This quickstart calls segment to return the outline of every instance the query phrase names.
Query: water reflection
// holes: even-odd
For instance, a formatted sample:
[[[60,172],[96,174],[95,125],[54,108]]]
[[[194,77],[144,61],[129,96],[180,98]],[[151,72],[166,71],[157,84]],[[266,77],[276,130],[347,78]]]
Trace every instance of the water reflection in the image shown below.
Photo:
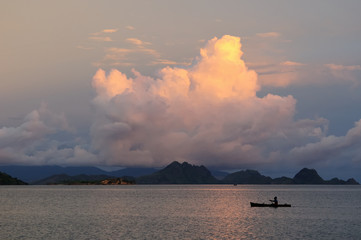
[[[0,239],[174,239],[268,239],[272,238],[291,239],[327,239],[348,236],[357,238],[361,233],[358,225],[361,220],[360,202],[361,192],[360,187],[348,187],[276,186],[176,185],[168,185],[146,186],[137,185],[133,186],[46,186],[0,187],[1,196],[0,201],[1,223]],[[292,203],[292,208],[251,208],[249,201],[264,202],[276,195],[281,203]]]

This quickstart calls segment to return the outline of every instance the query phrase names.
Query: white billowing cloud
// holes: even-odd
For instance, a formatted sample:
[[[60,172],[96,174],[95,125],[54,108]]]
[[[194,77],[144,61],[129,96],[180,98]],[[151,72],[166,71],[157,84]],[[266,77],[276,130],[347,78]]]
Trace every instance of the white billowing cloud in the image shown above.
[[[98,114],[91,130],[94,151],[99,152],[99,158],[105,163],[111,165],[133,166],[137,165],[162,166],[174,160],[186,160],[196,164],[231,166],[242,166],[242,164],[254,164],[274,161],[275,156],[285,156],[288,151],[296,146],[302,146],[311,141],[316,142],[325,136],[328,122],[321,118],[313,120],[294,120],[296,100],[291,96],[283,97],[269,94],[261,98],[255,95],[260,88],[256,72],[248,69],[242,58],[240,38],[226,35],[219,39],[215,38],[209,41],[201,51],[196,64],[187,68],[174,68],[168,67],[161,69],[157,79],[144,76],[133,70],[134,78],[128,77],[117,70],[112,70],[108,75],[101,69],[95,74],[92,85],[98,94],[93,102]]]
[[[55,114],[49,111],[44,103],[39,109],[33,111],[26,116],[23,123],[17,127],[2,127],[0,130],[0,163],[5,164],[23,164],[27,165],[38,164],[62,165],[71,164],[82,164],[95,163],[97,158],[93,154],[88,152],[79,145],[65,148],[59,146],[63,144],[52,139],[51,136],[61,132],[67,132],[71,133],[74,131],[68,125],[67,121],[64,114]]]
[[[47,148],[43,150],[38,149],[29,147],[25,149],[18,150],[12,147],[0,148],[0,159],[2,164],[10,164],[33,165],[59,165],[63,166],[70,165],[95,165],[99,163],[97,156],[83,148],[82,146],[77,145],[73,147],[63,148],[59,148],[59,143],[56,142],[52,143],[52,146],[48,146],[43,142],[37,142],[38,145],[43,144],[47,146]]]
[[[56,132],[56,127],[65,130],[70,130],[64,115],[56,115],[48,111],[47,107],[43,104],[38,110],[34,110],[25,117],[24,123],[17,127],[2,127],[0,130],[0,148],[9,147],[17,149],[29,145],[38,140],[41,140],[45,136]]]
[[[53,129],[45,124],[40,120],[40,116],[39,112],[35,110],[26,116],[24,123],[18,127],[2,127],[0,130],[0,146],[1,148],[9,146],[16,148],[25,146],[32,143],[32,142],[40,139],[47,134],[53,133]]]

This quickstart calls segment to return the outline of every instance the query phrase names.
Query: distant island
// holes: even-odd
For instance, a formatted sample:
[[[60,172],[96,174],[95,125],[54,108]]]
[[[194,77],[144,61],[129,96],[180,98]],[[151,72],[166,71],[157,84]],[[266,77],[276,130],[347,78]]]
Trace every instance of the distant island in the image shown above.
[[[213,176],[211,172],[204,166],[198,166],[190,164],[186,162],[180,163],[175,161],[164,168],[160,170],[140,168],[138,172],[134,167],[129,171],[125,169],[112,172],[105,172],[99,169],[91,167],[85,168],[92,173],[102,173],[100,174],[77,174],[72,175],[68,174],[55,174],[39,180],[31,182],[31,184],[44,185],[56,184],[75,185],[118,185],[141,184],[235,184],[309,184],[332,185],[360,185],[355,179],[351,178],[345,181],[337,178],[333,178],[329,180],[322,179],[315,169],[302,168],[293,178],[285,177],[272,178],[261,174],[255,170],[243,170],[228,174],[224,174],[220,179]],[[1,172],[0,179],[0,185],[9,184],[27,184],[17,178],[13,178],[7,174]],[[76,167],[64,168],[64,171],[71,169],[70,173],[76,173]],[[125,173],[135,173],[132,175],[121,175]],[[26,167],[22,166],[20,171],[24,171]],[[217,170],[216,175],[223,175]],[[14,166],[8,169],[15,170]],[[145,175],[139,175],[140,171]],[[62,168],[54,167],[58,170]]]
[[[103,175],[88,175],[82,174],[80,175],[70,176],[66,174],[61,174],[57,175],[54,175],[49,177],[32,183],[34,185],[90,185],[128,185],[135,184],[135,179],[132,177],[115,178],[111,176]]]

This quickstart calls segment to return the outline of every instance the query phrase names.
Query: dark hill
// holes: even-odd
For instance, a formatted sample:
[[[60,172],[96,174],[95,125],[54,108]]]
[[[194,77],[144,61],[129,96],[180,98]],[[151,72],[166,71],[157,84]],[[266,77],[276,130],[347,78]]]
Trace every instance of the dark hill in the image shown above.
[[[325,181],[325,184],[334,185],[359,185],[359,184],[355,179],[351,178],[346,181],[336,178],[333,178],[330,180]]]
[[[316,170],[314,169],[303,168],[303,169],[296,174],[293,179],[296,185],[297,184],[324,184],[325,182],[318,174]]]
[[[24,184],[25,182],[39,184],[51,184],[50,179],[57,175],[68,175],[68,181],[84,181],[91,182],[93,178],[97,178],[97,176],[104,176],[107,178],[123,178],[127,176],[137,177],[137,183],[144,184],[215,184],[219,183],[232,184],[311,184],[356,185],[360,184],[352,178],[346,181],[336,178],[326,181],[322,179],[314,169],[309,169],[305,168],[296,174],[294,178],[282,177],[273,179],[262,175],[258,172],[254,170],[239,171],[225,176],[225,172],[218,171],[213,168],[212,174],[205,166],[196,166],[186,163],[173,162],[163,169],[158,171],[153,168],[126,168],[119,170],[110,172],[102,170],[96,167],[71,167],[49,166],[0,166],[0,172],[6,173],[6,175],[1,175],[1,180],[0,184]],[[80,175],[87,175],[90,177],[82,180],[76,177]],[[67,181],[66,177],[65,179],[54,179],[53,183],[61,181]],[[214,176],[218,178],[224,180],[217,180]],[[77,176],[74,178],[70,177]]]
[[[294,180],[292,178],[284,177],[285,176],[273,179],[272,180],[271,184],[295,184]]]
[[[14,178],[9,175],[5,173],[0,172],[0,185],[26,185],[28,184],[16,178]]]
[[[359,185],[359,183],[353,178],[351,178],[347,180],[346,183],[346,184],[351,185]]]
[[[81,174],[83,175],[70,176],[66,174],[60,174],[58,175],[54,175],[38,181],[33,183],[33,184],[38,185],[60,184],[74,184],[79,183],[77,184],[86,183],[97,183],[105,179],[111,178],[110,176],[104,175],[87,175]]]
[[[186,162],[182,163],[182,164],[176,161],[174,161],[163,169],[152,174],[136,178],[136,183],[139,184],[212,184],[220,182],[215,178],[214,178],[208,169],[203,166],[198,166],[192,165]]]
[[[76,175],[82,174],[93,175],[102,175],[108,173],[96,167],[72,167],[50,166],[13,166],[0,166],[0,170],[20,179],[27,182],[31,183],[36,181],[42,179],[49,177],[53,175],[66,174],[71,176]]]
[[[272,178],[261,175],[258,171],[252,170],[247,170],[243,171],[239,171],[228,175],[222,180],[223,183],[232,184],[269,184],[272,182]]]

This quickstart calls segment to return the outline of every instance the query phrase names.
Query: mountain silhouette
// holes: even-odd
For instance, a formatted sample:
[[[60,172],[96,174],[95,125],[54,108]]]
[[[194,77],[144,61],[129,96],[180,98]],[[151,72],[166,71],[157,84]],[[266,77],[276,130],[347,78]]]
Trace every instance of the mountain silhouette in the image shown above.
[[[119,170],[110,172],[102,170],[96,167],[71,167],[49,166],[1,166],[0,171],[7,173],[1,175],[0,184],[21,184],[27,182],[34,184],[59,184],[71,181],[96,181],[113,178],[121,178],[133,180],[135,179],[137,184],[318,184],[341,185],[357,185],[359,184],[355,179],[351,178],[346,181],[336,178],[329,180],[324,180],[319,175],[315,169],[302,168],[293,178],[285,177],[272,178],[261,174],[255,170],[243,170],[229,174],[222,178],[225,172],[213,170],[212,172],[218,174],[216,179],[207,168],[203,166],[192,165],[186,162],[180,163],[175,161],[160,170],[152,168],[126,168]],[[26,181],[23,179],[30,179],[33,181]]]
[[[303,168],[303,169],[296,174],[293,179],[296,185],[297,184],[324,184],[325,182],[318,174],[316,170],[314,169]]]
[[[152,174],[136,178],[136,183],[143,184],[210,184],[219,183],[219,180],[212,176],[210,172],[206,167],[202,166],[198,166],[192,165],[186,162],[181,163],[174,161],[163,169]]]
[[[261,175],[258,171],[254,170],[247,170],[243,171],[239,171],[228,175],[222,180],[223,183],[234,184],[269,184],[272,182],[272,178]]]

